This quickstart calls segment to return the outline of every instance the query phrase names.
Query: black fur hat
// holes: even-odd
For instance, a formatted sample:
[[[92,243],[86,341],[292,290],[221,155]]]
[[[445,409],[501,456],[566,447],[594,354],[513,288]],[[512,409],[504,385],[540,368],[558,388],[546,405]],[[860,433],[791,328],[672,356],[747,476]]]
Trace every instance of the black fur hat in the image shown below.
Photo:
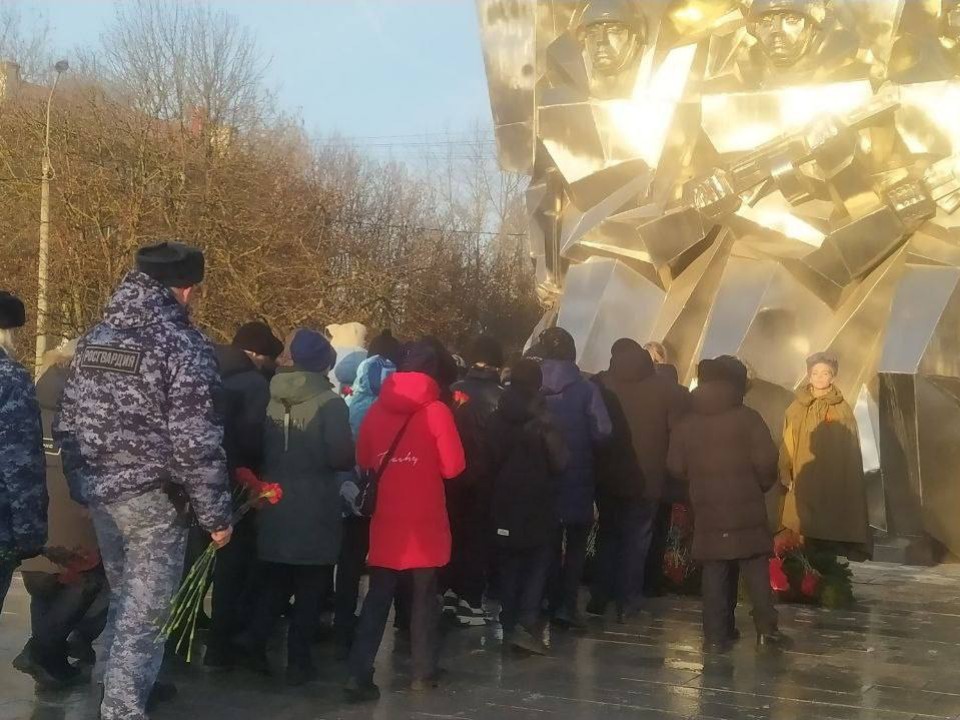
[[[11,293],[4,290],[0,290],[0,329],[12,329],[22,327],[26,321],[25,307],[21,300]]]
[[[137,269],[167,287],[178,288],[192,287],[201,283],[204,277],[205,266],[203,252],[197,248],[178,242],[163,242],[158,244],[141,248],[137,251],[136,258]]]

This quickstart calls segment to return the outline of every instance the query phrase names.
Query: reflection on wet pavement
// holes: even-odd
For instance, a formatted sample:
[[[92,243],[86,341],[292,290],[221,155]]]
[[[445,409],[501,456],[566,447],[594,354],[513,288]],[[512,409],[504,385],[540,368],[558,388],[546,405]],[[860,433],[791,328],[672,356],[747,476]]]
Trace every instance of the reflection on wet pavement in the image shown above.
[[[301,689],[288,690],[279,679],[267,680],[244,673],[212,674],[174,662],[169,672],[180,688],[180,699],[155,714],[156,719],[238,720],[272,718],[277,720],[443,718],[463,720],[505,719],[684,718],[711,720],[849,720],[908,720],[960,718],[960,565],[921,570],[869,563],[856,569],[857,608],[841,612],[782,605],[782,626],[795,640],[790,651],[756,653],[752,640],[749,614],[741,612],[738,623],[745,637],[728,657],[704,656],[700,650],[699,605],[695,599],[661,598],[630,625],[592,619],[589,630],[575,635],[553,632],[551,658],[527,658],[501,652],[494,628],[454,631],[446,637],[443,663],[450,673],[445,687],[431,694],[416,697],[405,691],[409,660],[388,634],[378,664],[378,681],[387,692],[378,706],[350,707],[341,703],[339,689],[343,671],[328,646],[319,645],[316,654],[323,680]],[[22,647],[28,627],[27,604],[22,584],[15,580],[0,625],[0,720],[91,720],[97,717],[90,690],[36,696],[32,681],[9,666]]]

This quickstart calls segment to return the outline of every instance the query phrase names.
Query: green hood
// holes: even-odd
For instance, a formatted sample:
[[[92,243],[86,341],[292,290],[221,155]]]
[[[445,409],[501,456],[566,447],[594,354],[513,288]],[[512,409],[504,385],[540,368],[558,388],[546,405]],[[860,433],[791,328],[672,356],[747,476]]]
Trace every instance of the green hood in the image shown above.
[[[277,373],[272,380],[270,386],[271,397],[289,408],[306,402],[314,398],[323,392],[332,390],[332,386],[326,374],[295,369],[290,371]]]

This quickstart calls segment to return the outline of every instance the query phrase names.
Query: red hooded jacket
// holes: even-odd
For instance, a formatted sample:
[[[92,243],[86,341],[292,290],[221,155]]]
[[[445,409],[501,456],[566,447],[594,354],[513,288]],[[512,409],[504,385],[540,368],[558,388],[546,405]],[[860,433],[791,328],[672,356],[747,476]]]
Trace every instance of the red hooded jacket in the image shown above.
[[[410,421],[388,467],[380,478],[376,509],[371,523],[368,565],[396,570],[442,567],[450,562],[451,536],[445,501],[444,480],[458,476],[465,468],[464,453],[450,409],[439,400],[439,386],[430,376],[420,373],[394,373],[384,384],[377,402],[371,407],[360,428],[357,446],[357,462],[364,469],[376,469],[408,417]]]

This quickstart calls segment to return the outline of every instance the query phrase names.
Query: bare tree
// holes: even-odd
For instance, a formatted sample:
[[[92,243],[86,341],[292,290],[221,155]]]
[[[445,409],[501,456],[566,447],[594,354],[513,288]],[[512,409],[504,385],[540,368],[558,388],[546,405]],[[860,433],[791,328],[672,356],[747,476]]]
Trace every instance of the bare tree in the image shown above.
[[[145,0],[134,6],[123,4],[100,52],[74,52],[77,63],[53,111],[51,144],[53,165],[49,326],[54,334],[73,338],[94,323],[114,286],[129,269],[135,249],[146,242],[175,238],[201,246],[208,256],[205,298],[196,311],[196,320],[216,339],[228,339],[242,322],[263,317],[281,333],[298,326],[357,320],[408,337],[431,333],[458,347],[476,332],[492,332],[513,348],[521,344],[539,315],[528,260],[523,247],[522,178],[500,174],[483,131],[429,168],[380,161],[338,138],[311,142],[297,119],[262,113],[261,66],[249,34],[227,16],[204,7],[157,0]],[[5,285],[28,299],[36,297],[36,177],[45,125],[45,93],[27,86],[0,108],[0,247]],[[200,105],[209,123],[189,123],[189,109]],[[224,143],[209,131],[241,125]]]
[[[20,6],[13,0],[0,0],[0,58],[15,61],[20,67],[21,76],[28,81],[42,81],[50,74],[51,60],[49,52],[50,26],[46,17],[39,11],[25,14]]]
[[[128,3],[118,3],[112,25],[102,36],[100,58],[103,67],[118,88],[122,89],[132,106],[159,119],[187,123],[194,121],[214,127],[250,128],[260,121],[270,105],[263,81],[268,65],[250,29],[243,27],[234,15],[201,3],[185,3],[174,0],[138,0]]]

